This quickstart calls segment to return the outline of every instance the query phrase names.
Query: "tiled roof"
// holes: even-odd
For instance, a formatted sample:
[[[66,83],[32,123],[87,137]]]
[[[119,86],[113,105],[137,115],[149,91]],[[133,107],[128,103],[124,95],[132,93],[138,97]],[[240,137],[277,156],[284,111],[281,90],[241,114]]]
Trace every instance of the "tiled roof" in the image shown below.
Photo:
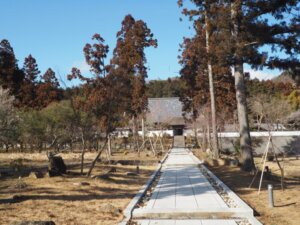
[[[182,117],[182,104],[179,100],[179,98],[149,98],[148,101],[148,111],[146,115],[146,121],[149,123],[169,123],[174,117],[178,118]]]

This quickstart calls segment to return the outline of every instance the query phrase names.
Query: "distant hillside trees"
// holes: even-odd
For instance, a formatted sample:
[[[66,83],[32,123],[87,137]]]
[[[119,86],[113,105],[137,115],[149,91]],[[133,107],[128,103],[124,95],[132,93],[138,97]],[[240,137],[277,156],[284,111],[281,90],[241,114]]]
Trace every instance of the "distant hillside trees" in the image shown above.
[[[9,41],[4,39],[0,43],[0,84],[3,88],[8,89],[9,89],[9,92],[15,96],[19,95],[18,94],[19,89],[24,78],[24,72],[20,69],[19,69],[17,64],[17,60],[15,57],[13,49],[10,44]]]
[[[49,68],[44,75],[41,76],[38,67],[36,60],[31,54],[25,58],[23,68],[21,69],[18,68],[17,61],[14,54],[13,49],[10,44],[7,40],[2,40],[0,43],[0,84],[3,88],[8,89],[10,93],[15,97],[14,105],[18,107],[26,110],[33,109],[40,109],[45,107],[54,101],[59,101],[62,97],[62,92],[59,88],[59,84],[56,78],[53,70]]]
[[[287,97],[287,99],[291,106],[293,110],[300,110],[300,90],[295,90],[291,92]]]
[[[275,96],[279,97],[280,96],[287,96],[297,88],[293,85],[294,84],[289,83],[273,81],[271,80],[261,81],[257,79],[252,79],[254,80],[245,80],[245,83],[247,94],[250,98],[259,94],[265,94],[270,95],[275,97]]]
[[[146,84],[146,94],[148,98],[154,98],[173,97],[179,97],[181,96],[181,92],[186,89],[186,86],[182,80],[176,77],[177,78],[170,78],[166,80],[152,80],[147,83]]]
[[[41,75],[35,58],[31,54],[25,59],[23,69],[25,76],[18,93],[18,97],[17,106],[23,108],[27,110],[32,109],[41,109],[47,106],[51,103],[61,100],[62,96],[61,90],[59,90],[59,84],[54,71],[50,68],[42,75]]]
[[[38,107],[40,108],[44,108],[53,102],[57,102],[62,99],[62,92],[60,89],[60,85],[57,79],[54,71],[50,68],[46,69],[48,70],[39,78],[41,79],[36,91],[37,92],[37,96],[35,100]]]
[[[20,92],[18,93],[20,96],[20,101],[18,102],[18,106],[24,108],[36,108],[37,104],[36,100],[37,96],[38,81],[37,79],[40,73],[38,66],[36,62],[36,59],[30,54],[29,56],[25,58],[24,63],[23,69],[24,73],[25,74],[24,79],[20,88]]]

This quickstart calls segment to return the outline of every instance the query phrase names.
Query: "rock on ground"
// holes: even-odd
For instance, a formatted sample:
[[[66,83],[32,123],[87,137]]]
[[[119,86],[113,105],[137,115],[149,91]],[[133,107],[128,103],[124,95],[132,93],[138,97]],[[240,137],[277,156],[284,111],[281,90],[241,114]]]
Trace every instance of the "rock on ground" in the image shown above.
[[[99,207],[99,211],[105,212],[116,213],[120,213],[120,210],[116,207],[114,205],[108,204],[107,205],[101,206]]]
[[[34,178],[37,179],[38,178],[42,178],[43,177],[42,173],[38,172],[31,172],[28,177],[30,178]]]

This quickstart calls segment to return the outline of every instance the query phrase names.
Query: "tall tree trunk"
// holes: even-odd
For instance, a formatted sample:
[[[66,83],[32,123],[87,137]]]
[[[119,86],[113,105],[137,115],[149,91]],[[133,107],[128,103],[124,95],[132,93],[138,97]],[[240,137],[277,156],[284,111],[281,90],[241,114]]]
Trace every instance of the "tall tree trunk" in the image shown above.
[[[196,122],[196,119],[193,119],[193,125],[194,137],[195,147],[198,148],[199,146],[198,138],[198,134]]]
[[[142,119],[142,140],[144,144],[145,141],[145,130],[144,117]]]
[[[109,157],[112,156],[111,147],[111,137],[112,136],[108,135],[108,151]]]
[[[211,149],[211,142],[210,127],[210,123],[208,118],[207,129],[207,137],[206,135],[207,139],[207,144],[209,149]]]
[[[86,147],[86,143],[83,130],[81,131],[82,133],[81,132],[82,145],[81,160],[81,175],[83,175],[84,160],[85,151]]]
[[[211,61],[210,56],[210,50],[209,37],[210,39],[209,30],[209,25],[208,20],[207,11],[205,11],[206,37],[206,49],[208,56],[208,65],[207,63],[208,69],[209,87],[211,104],[211,108],[212,128],[212,134],[213,136],[212,141],[213,153],[213,157],[214,159],[218,159],[219,157],[219,153],[218,138],[217,134],[216,117],[216,110],[215,95],[214,91],[213,74]]]
[[[247,110],[246,91],[245,92],[244,77],[243,64],[242,57],[237,53],[235,53],[234,58],[235,56],[234,71],[235,85],[237,105],[238,115],[239,128],[240,138],[241,156],[241,160],[242,168],[246,171],[251,171],[255,169],[253,158],[252,149],[251,139],[249,130],[249,126]],[[235,0],[231,5],[231,18],[233,27],[232,34],[233,41],[235,42],[236,48],[240,48],[239,43],[239,18],[241,11],[241,0]]]
[[[134,115],[132,119],[133,121],[133,142],[134,150],[138,152],[139,148],[138,137],[138,132],[137,117],[135,116]]]
[[[202,145],[201,146],[202,150],[206,150],[207,148],[207,142],[206,133],[206,129],[204,125],[202,128]]]

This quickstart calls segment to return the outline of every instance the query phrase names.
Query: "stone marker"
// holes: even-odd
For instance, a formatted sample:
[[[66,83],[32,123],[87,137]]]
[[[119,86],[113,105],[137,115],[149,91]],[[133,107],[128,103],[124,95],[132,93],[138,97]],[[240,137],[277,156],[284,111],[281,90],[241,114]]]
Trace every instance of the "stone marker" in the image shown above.
[[[30,173],[28,177],[31,178],[36,178],[34,179],[42,178],[43,177],[42,173],[33,171],[31,172]]]
[[[49,163],[49,175],[50,177],[55,176],[59,176],[63,174],[66,174],[67,168],[61,156],[55,156],[55,153],[51,153],[48,155]]]

